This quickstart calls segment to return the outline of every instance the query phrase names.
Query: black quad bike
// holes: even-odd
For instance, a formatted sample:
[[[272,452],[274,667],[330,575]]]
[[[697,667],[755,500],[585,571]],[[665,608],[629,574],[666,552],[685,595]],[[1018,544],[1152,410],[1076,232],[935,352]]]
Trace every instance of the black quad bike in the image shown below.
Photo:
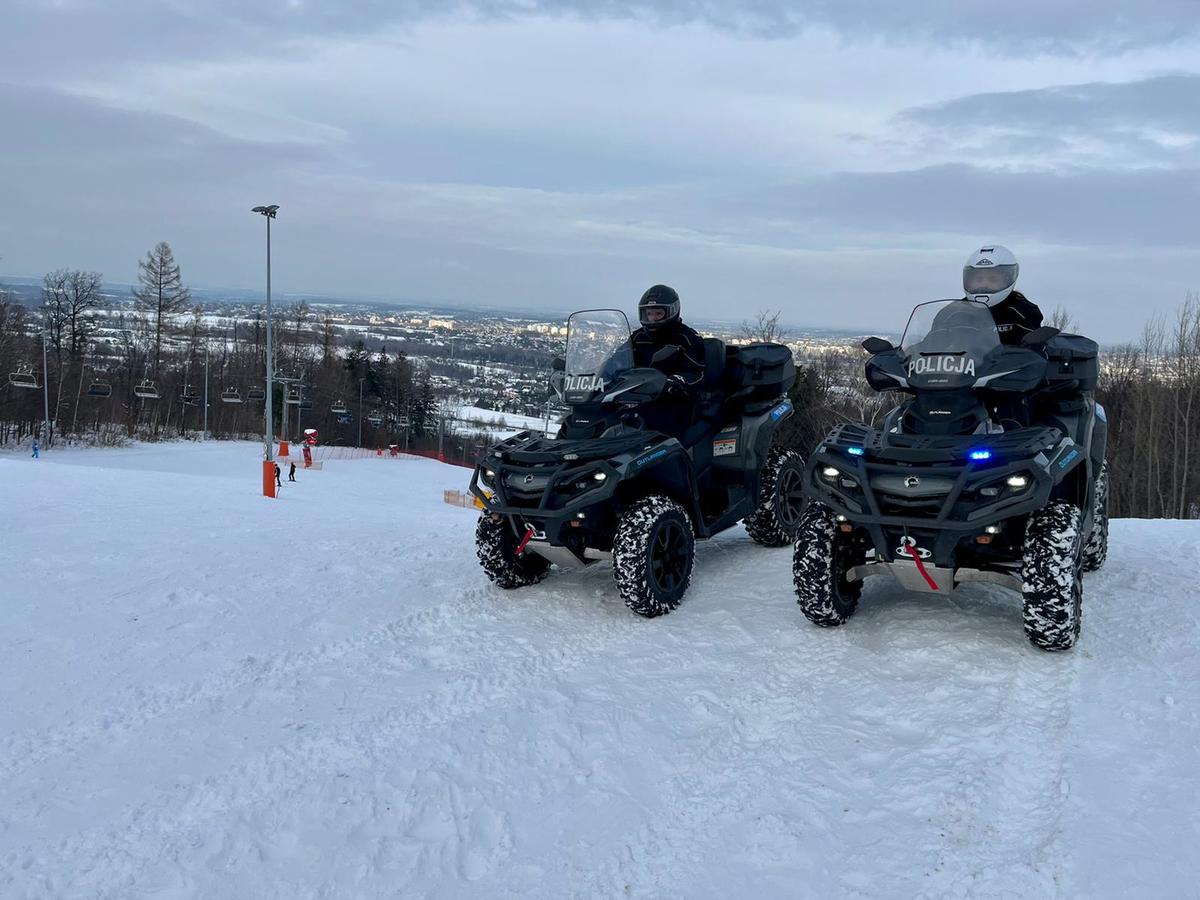
[[[785,395],[796,378],[790,349],[770,342],[727,348],[719,339],[705,338],[705,367],[702,382],[687,387],[656,368],[634,368],[627,317],[618,310],[587,310],[569,317],[566,357],[556,361],[552,385],[570,411],[554,439],[523,432],[494,446],[479,462],[469,487],[484,508],[476,532],[477,555],[485,572],[498,587],[509,589],[530,585],[546,577],[551,564],[574,569],[610,558],[621,597],[635,613],[653,618],[679,605],[691,579],[695,538],[709,538],[743,520],[752,539],[769,546],[786,546],[793,541],[803,505],[803,460],[797,452],[772,444],[779,425],[794,410]],[[667,347],[652,362],[667,365],[676,350]],[[674,419],[670,435],[652,426]]]
[[[800,605],[808,620],[823,627],[843,624],[855,611],[864,578],[889,572],[910,590],[947,593],[963,582],[993,582],[1022,593],[1024,630],[1031,643],[1046,650],[1070,649],[1080,633],[1083,571],[1097,569],[1106,561],[1108,533],[1105,413],[1092,397],[1098,375],[1097,345],[1092,340],[1045,327],[1028,334],[1020,346],[1002,346],[989,308],[973,300],[950,300],[921,304],[913,311],[899,348],[878,337],[865,340],[867,381],[877,391],[895,390],[911,395],[885,417],[879,428],[848,424],[835,428],[815,450],[806,468],[805,485],[811,501],[803,513],[795,544],[794,581]]]

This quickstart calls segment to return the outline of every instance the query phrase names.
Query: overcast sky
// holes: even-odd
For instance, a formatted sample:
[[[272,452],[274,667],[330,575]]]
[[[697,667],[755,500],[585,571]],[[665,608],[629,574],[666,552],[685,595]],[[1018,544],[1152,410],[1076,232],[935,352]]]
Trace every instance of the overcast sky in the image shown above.
[[[280,290],[411,301],[564,309],[592,305],[632,306],[645,286],[660,280],[679,288],[687,315],[736,320],[775,307],[796,325],[897,326],[913,303],[961,292],[961,262],[979,243],[1004,242],[1022,260],[1022,289],[1046,308],[1064,304],[1093,335],[1110,341],[1133,335],[1152,311],[1172,311],[1200,282],[1200,7],[1196,0],[821,1],[809,3],[611,0],[603,3],[256,0],[0,0],[0,272],[31,276],[59,266],[96,269],[113,281],[133,281],[137,260],[159,239],[172,243],[187,280],[197,286],[255,288],[262,283],[262,220],[248,211],[259,202],[281,204],[275,235],[275,284]]]

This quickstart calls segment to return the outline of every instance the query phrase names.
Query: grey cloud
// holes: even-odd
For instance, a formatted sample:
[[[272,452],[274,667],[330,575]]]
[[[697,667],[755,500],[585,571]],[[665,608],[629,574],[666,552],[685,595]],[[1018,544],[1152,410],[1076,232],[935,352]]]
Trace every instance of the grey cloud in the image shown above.
[[[219,269],[227,263],[234,283],[245,283],[253,255],[231,239],[230,225],[237,227],[239,213],[281,191],[296,192],[301,173],[323,158],[313,148],[302,145],[236,141],[189,122],[167,116],[111,109],[91,101],[54,92],[0,84],[0,121],[21,123],[6,134],[0,171],[0,252],[9,271],[27,275],[64,265],[100,269],[116,280],[132,280],[136,258],[160,238],[186,244],[209,260],[201,277],[218,278]]]
[[[0,86],[0,120],[21,123],[6,136],[0,173],[0,250],[7,272],[32,275],[62,265],[99,269],[115,280],[132,280],[137,258],[158,239],[171,240],[192,284],[255,287],[261,282],[261,225],[247,210],[257,202],[282,204],[276,249],[277,283],[281,290],[548,308],[619,301],[655,281],[677,282],[695,315],[737,319],[763,306],[782,306],[797,323],[821,325],[891,324],[895,306],[952,290],[960,255],[978,240],[1005,240],[1033,261],[1034,285],[1059,302],[1089,304],[1087,324],[1116,338],[1114,323],[1142,319],[1143,308],[1177,303],[1196,269],[1192,219],[1200,204],[1200,165],[1185,171],[1080,169],[1025,173],[952,165],[886,173],[832,173],[782,182],[748,171],[736,178],[707,176],[594,189],[570,178],[569,166],[590,161],[582,151],[562,146],[563,168],[551,179],[528,172],[529,187],[463,183],[462,165],[434,160],[438,138],[423,138],[424,164],[404,166],[404,178],[379,176],[382,166],[365,166],[356,174],[327,147],[235,140],[174,117],[113,109],[83,98]],[[507,167],[499,159],[470,173],[480,179],[504,177]],[[1153,284],[1152,299],[1134,292]]]
[[[976,146],[981,152],[1022,153],[1031,160],[1048,151],[1069,156],[1076,153],[1105,154],[1125,157],[1134,164],[1161,163],[1196,165],[1200,159],[1200,74],[1177,73],[1123,83],[1096,83],[1054,86],[1033,90],[979,94],[936,105],[907,110],[897,117],[901,132],[913,128],[927,131],[923,144],[928,150],[940,145]],[[1076,150],[1071,143],[1086,145]]]
[[[952,4],[931,0],[881,4],[874,0],[810,0],[802,5],[774,0],[451,0],[344,0],[340,3],[225,0],[194,0],[171,3],[147,0],[10,0],[0,35],[0,66],[46,74],[65,71],[77,74],[136,56],[143,61],[230,57],[244,54],[297,52],[302,41],[333,36],[370,34],[385,28],[437,18],[469,16],[492,20],[564,15],[598,19],[638,19],[661,25],[703,23],[715,28],[759,36],[789,37],[808,27],[828,27],[851,38],[880,37],[886,40],[929,40],[977,43],[1014,56],[1122,50],[1189,39],[1200,33],[1200,5],[1192,0],[1144,0],[1134,6],[1122,0],[1009,0],[1001,6],[989,0],[961,0]]]

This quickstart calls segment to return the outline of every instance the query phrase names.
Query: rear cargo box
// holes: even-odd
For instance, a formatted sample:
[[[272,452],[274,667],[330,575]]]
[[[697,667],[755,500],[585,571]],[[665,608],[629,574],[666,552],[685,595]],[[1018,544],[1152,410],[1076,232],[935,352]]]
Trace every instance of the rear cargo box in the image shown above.
[[[1077,381],[1081,390],[1092,390],[1096,388],[1099,374],[1098,346],[1096,342],[1083,336],[1071,334],[1059,334],[1048,341],[1045,346],[1048,361],[1047,368],[1047,380],[1052,383],[1056,382]]]
[[[730,381],[732,389],[751,388],[750,400],[769,401],[786,394],[795,382],[795,366],[791,350],[784,345],[772,343],[756,343],[729,348],[729,365]]]

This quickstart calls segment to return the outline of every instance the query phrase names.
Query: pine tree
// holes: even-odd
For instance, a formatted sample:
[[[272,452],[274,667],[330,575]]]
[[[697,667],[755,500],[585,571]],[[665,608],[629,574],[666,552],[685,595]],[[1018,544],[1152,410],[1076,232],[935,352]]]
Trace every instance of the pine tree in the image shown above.
[[[155,331],[153,361],[154,377],[158,376],[161,353],[162,336],[164,328],[170,326],[171,318],[186,307],[190,300],[190,292],[182,283],[179,266],[175,261],[170,245],[164,241],[158,243],[139,264],[138,280],[140,286],[133,289],[133,294],[139,308],[148,313],[153,322]]]

